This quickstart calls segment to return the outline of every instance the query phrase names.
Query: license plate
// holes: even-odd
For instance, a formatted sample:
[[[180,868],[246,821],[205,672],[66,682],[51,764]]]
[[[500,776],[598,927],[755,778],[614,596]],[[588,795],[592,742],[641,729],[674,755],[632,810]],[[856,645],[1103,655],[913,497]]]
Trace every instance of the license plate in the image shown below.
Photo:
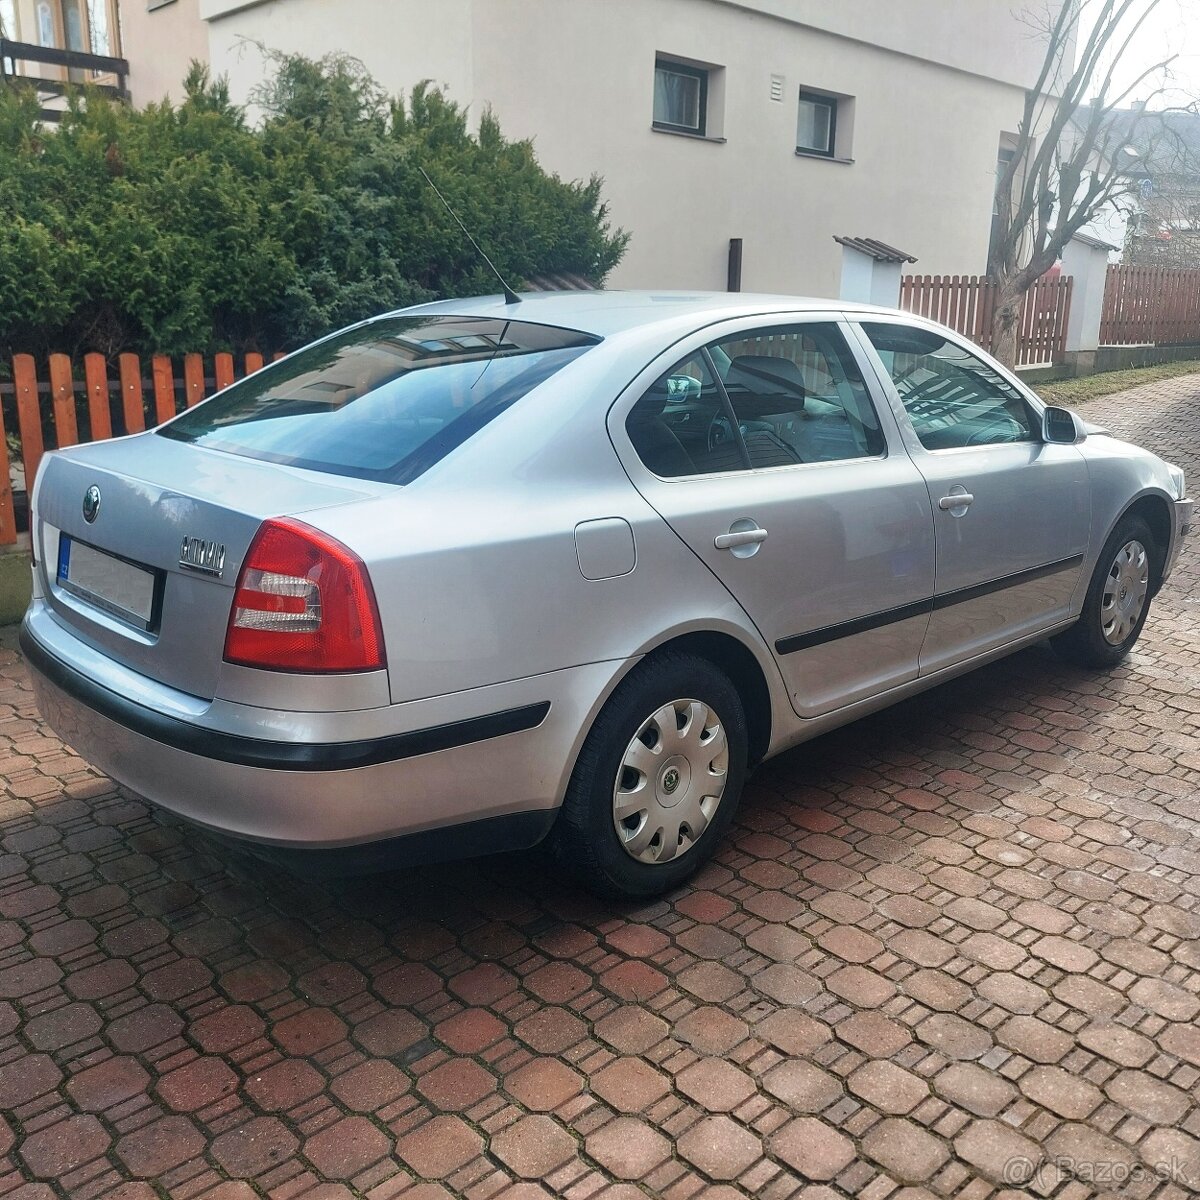
[[[64,590],[116,617],[143,630],[150,630],[154,616],[157,574],[63,534],[59,540],[57,583]]]

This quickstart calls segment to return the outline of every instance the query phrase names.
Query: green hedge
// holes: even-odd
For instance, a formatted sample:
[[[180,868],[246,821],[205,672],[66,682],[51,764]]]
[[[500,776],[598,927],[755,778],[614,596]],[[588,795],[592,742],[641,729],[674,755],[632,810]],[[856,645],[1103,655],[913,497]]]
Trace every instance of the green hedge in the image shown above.
[[[599,179],[566,182],[539,167],[530,142],[506,140],[490,111],[473,134],[465,111],[428,83],[416,86],[408,98],[388,97],[355,60],[336,55],[317,62],[294,56],[274,56],[270,76],[252,99],[258,120],[230,102],[226,85],[193,64],[183,103],[135,110],[94,95],[76,96],[57,131],[39,123],[37,99],[20,86],[0,87],[0,332],[0,353],[97,350],[110,356],[122,350],[166,353],[289,349],[341,325],[390,308],[441,296],[494,292],[498,287],[417,170],[425,168],[511,283],[548,273],[576,272],[598,283],[620,259],[629,237],[609,225]]]

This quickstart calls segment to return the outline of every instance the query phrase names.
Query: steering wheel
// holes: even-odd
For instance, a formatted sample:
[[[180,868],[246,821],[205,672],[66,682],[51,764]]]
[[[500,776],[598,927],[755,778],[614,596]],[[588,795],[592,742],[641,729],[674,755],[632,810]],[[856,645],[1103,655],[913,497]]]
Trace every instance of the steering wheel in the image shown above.
[[[707,450],[711,453],[717,449],[734,440],[732,430],[728,418],[724,412],[718,411],[714,415],[708,427],[706,440],[707,444]]]

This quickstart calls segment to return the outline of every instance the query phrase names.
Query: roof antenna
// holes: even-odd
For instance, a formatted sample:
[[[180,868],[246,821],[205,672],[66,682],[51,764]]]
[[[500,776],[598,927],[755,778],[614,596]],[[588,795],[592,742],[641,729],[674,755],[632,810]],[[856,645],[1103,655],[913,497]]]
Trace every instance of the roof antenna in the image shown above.
[[[502,287],[506,305],[520,303],[521,299],[517,293],[512,290],[492,261],[480,247],[452,207],[425,170],[418,165],[418,169],[470,243],[499,281]]]

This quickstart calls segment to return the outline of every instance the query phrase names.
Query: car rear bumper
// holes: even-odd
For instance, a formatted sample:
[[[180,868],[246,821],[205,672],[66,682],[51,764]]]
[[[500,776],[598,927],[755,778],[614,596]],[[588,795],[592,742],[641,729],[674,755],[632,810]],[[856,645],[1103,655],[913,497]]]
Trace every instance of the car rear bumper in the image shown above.
[[[532,844],[549,829],[591,712],[612,675],[616,664],[596,664],[447,697],[389,708],[394,731],[366,738],[319,740],[249,736],[115,692],[71,659],[72,636],[53,625],[53,646],[40,636],[32,610],[21,629],[21,643],[42,715],[55,732],[97,768],[173,813],[216,831],[286,849],[347,847],[416,835],[422,858],[451,857]],[[262,729],[269,733],[274,713],[262,710]],[[454,718],[429,723],[431,713]]]

